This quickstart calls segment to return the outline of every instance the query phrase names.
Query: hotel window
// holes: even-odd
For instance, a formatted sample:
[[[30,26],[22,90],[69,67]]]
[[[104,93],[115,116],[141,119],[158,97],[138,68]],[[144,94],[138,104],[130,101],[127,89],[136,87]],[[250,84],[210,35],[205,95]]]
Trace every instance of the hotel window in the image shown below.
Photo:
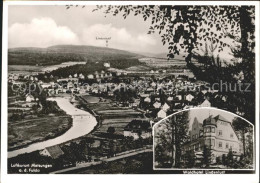
[[[206,132],[210,132],[210,127],[207,127],[207,128]]]
[[[211,147],[214,147],[215,145],[215,140],[213,138],[211,141]]]
[[[215,127],[211,127],[211,132],[214,133],[215,133]]]
[[[222,136],[222,130],[219,130],[218,133],[219,136]]]
[[[234,134],[232,132],[230,135],[230,138],[234,138]]]
[[[206,139],[205,144],[207,147],[210,146],[210,139]]]
[[[229,147],[229,144],[227,142],[226,144],[226,149],[230,148]]]
[[[222,148],[222,142],[219,142],[219,148]]]
[[[195,139],[199,138],[198,137],[197,133],[195,136]]]
[[[194,134],[193,136],[192,134],[192,140],[196,139],[195,138]]]

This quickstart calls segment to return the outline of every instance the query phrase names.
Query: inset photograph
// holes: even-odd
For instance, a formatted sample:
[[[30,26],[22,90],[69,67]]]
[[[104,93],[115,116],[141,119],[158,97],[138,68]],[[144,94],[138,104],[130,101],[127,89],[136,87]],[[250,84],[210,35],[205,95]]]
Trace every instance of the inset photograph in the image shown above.
[[[217,169],[230,170],[234,169],[241,170],[247,170],[254,169],[254,126],[248,121],[230,112],[214,108],[210,108],[195,108],[179,112],[171,115],[154,125],[153,129],[154,137],[154,170],[194,169]]]

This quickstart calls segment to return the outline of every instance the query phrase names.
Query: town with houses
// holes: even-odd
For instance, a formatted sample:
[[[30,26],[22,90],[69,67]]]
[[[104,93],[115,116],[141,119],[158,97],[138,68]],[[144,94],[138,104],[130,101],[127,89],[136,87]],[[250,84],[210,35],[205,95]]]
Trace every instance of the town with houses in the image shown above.
[[[8,93],[2,99],[7,101],[7,116],[3,124],[7,123],[7,140],[7,154],[3,154],[7,162],[7,174],[174,174],[199,173],[206,174],[210,171],[218,170],[227,174],[255,174],[256,170],[257,135],[256,124],[257,94],[255,58],[255,19],[256,7],[252,5],[226,6],[218,5],[214,6],[156,5],[111,5],[77,4],[73,3],[69,5],[62,4],[43,6],[37,5],[23,6],[19,5],[7,6],[8,10],[6,52],[3,59],[7,65],[7,74],[4,78],[4,88]]]
[[[109,157],[126,153],[140,148],[151,149],[152,143],[152,129],[153,125],[170,114],[186,109],[197,107],[212,107],[220,105],[225,101],[225,96],[220,96],[217,90],[213,90],[207,86],[207,82],[197,81],[193,74],[185,68],[182,72],[168,74],[166,70],[153,70],[137,75],[124,71],[110,68],[110,63],[104,63],[105,70],[100,72],[96,71],[86,76],[80,73],[69,75],[65,78],[58,78],[52,75],[44,75],[39,74],[31,75],[9,74],[8,79],[8,84],[13,92],[12,96],[8,98],[9,102],[9,119],[14,119],[14,116],[21,120],[33,118],[34,110],[39,111],[44,108],[40,98],[44,92],[46,98],[64,97],[69,98],[70,103],[77,108],[88,111],[96,117],[98,124],[92,132],[86,136],[72,140],[72,141],[45,148],[36,155],[50,160],[62,158],[65,160],[64,166],[77,166],[81,163],[87,163],[96,162]],[[65,157],[77,147],[83,155],[72,158]],[[23,87],[27,88],[25,93],[19,92]],[[36,88],[41,94],[39,95],[34,95]],[[58,115],[49,113],[48,116],[53,116]],[[90,149],[95,149],[92,153]],[[43,78],[42,81],[39,77]]]

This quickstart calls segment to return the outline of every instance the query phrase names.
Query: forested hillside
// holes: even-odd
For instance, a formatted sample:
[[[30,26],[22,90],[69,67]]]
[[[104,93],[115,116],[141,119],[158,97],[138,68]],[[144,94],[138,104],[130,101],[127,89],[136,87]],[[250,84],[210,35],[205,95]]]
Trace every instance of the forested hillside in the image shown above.
[[[103,47],[86,46],[68,45],[56,45],[58,46],[53,46],[46,48],[34,48],[30,47],[26,48],[10,48],[8,51],[8,64],[11,65],[52,65],[59,64],[63,62],[74,61],[101,62],[105,62],[108,60],[116,60],[134,58],[139,58],[140,55],[126,51],[109,48]]]

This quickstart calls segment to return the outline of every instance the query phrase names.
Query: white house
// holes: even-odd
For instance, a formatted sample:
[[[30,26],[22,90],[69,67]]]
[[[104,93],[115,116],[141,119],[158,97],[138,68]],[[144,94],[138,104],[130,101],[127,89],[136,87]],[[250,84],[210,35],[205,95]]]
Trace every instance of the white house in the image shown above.
[[[186,96],[186,100],[190,102],[190,100],[191,102],[194,97],[193,95],[189,94]]]
[[[176,95],[176,98],[178,98],[178,100],[182,100],[182,96],[180,95]]]
[[[47,147],[43,150],[39,152],[40,154],[40,155],[44,156],[48,156],[52,158],[52,159],[56,159],[60,156],[64,154],[64,153],[58,145],[55,146]]]
[[[163,109],[166,113],[168,110],[169,108],[170,110],[170,106],[166,103],[162,106],[162,111]]]
[[[161,107],[161,103],[160,103],[156,101],[153,105],[154,107],[158,109],[159,108]]]
[[[35,99],[34,98],[31,94],[27,94],[25,100],[27,102],[31,102]]]
[[[173,101],[173,97],[171,96],[170,96],[166,99],[169,101]]]
[[[198,106],[201,107],[211,107],[211,103],[206,99],[205,98],[204,102],[203,102]]]
[[[207,90],[202,90],[201,92],[205,95],[207,92]]]
[[[110,63],[104,63],[104,67],[110,67]]]
[[[108,91],[108,96],[114,96],[114,95],[113,91]]]
[[[157,114],[157,117],[160,118],[166,118],[167,115],[165,111],[161,109]]]
[[[148,97],[147,96],[144,100],[144,102],[150,103],[151,101],[152,100]]]
[[[154,82],[152,82],[151,85],[152,87],[156,87],[157,84]]]
[[[90,73],[87,77],[89,78],[87,79],[94,79],[94,76],[91,74]]]
[[[99,93],[98,89],[94,88],[93,90],[92,88],[92,93],[96,93],[95,94]]]

